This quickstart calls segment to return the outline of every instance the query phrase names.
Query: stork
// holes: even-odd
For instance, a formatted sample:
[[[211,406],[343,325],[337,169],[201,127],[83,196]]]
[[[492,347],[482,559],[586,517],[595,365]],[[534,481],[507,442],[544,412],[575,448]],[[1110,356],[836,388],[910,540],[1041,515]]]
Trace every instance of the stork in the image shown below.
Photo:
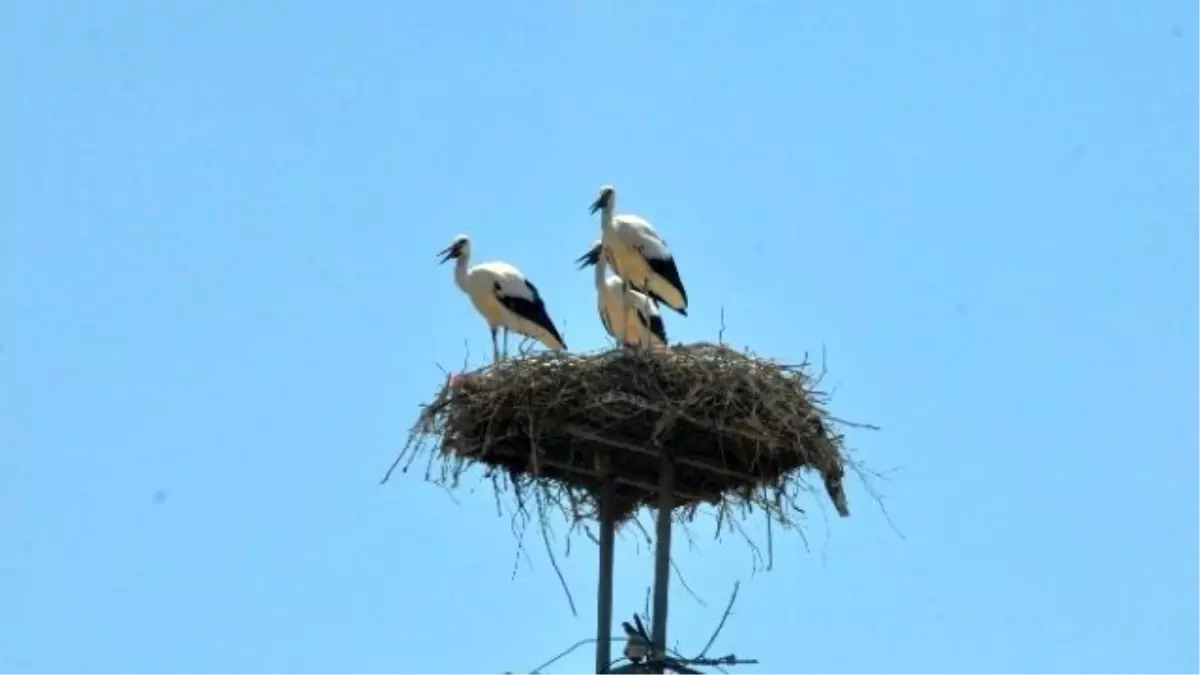
[[[566,345],[547,313],[538,289],[514,266],[503,262],[490,262],[468,267],[471,253],[471,241],[468,236],[459,235],[452,241],[451,245],[439,253],[442,264],[452,259],[456,260],[455,283],[470,299],[475,308],[483,317],[490,328],[494,361],[501,359],[497,341],[497,329],[504,328],[504,352],[507,357],[507,343],[509,331],[535,339],[550,349],[565,350]]]
[[[590,213],[601,212],[602,241],[611,252],[614,270],[627,286],[642,291],[655,300],[686,316],[688,299],[674,259],[665,242],[649,222],[640,216],[625,214],[615,215],[616,191],[610,184],[601,188],[597,197],[590,207]]]
[[[598,308],[601,321],[609,335],[626,345],[665,347],[667,340],[663,320],[655,304],[644,294],[635,290],[625,288],[625,284],[621,279],[607,274],[607,260],[610,255],[601,241],[596,241],[588,252],[576,260],[582,269],[588,266],[595,266],[595,282]],[[628,306],[633,311],[625,311]]]

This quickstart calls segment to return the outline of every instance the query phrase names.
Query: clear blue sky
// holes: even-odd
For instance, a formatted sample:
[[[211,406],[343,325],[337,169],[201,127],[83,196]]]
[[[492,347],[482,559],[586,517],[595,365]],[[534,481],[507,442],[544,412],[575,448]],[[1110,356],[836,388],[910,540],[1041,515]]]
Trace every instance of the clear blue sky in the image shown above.
[[[775,570],[751,578],[751,553],[735,540],[678,547],[681,570],[709,607],[675,593],[671,640],[694,652],[705,642],[733,581],[743,580],[740,604],[716,648],[762,659],[744,672],[1197,671],[1198,665],[1197,4],[1185,1],[691,2],[199,2],[12,0],[0,4],[0,663],[2,671],[526,671],[593,630],[595,548],[578,541],[564,567],[582,613],[573,619],[538,541],[511,581],[516,542],[488,494],[460,495],[461,506],[415,476],[378,487],[418,407],[443,380],[436,364],[483,363],[488,332],[433,255],[459,232],[472,234],[478,258],[513,261],[536,282],[574,350],[602,346],[590,277],[571,264],[599,234],[586,209],[600,183],[617,184],[624,209],[650,217],[673,245],[692,298],[690,318],[666,317],[674,340],[715,339],[724,306],[730,341],[788,361],[827,346],[837,414],[882,425],[883,432],[852,434],[861,457],[877,468],[902,467],[886,490],[899,538],[856,480],[849,483],[852,519],[813,505],[808,551],[797,536],[775,538]],[[618,544],[617,614],[640,609],[653,561],[629,536]],[[558,663],[558,671],[590,669],[590,650]]]

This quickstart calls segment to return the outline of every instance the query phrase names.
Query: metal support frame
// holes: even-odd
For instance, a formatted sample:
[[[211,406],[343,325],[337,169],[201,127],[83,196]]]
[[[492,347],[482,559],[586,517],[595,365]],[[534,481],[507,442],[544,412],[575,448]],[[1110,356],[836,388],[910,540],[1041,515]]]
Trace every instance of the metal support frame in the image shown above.
[[[652,624],[652,645],[651,658],[659,664],[654,671],[658,673],[664,672],[662,665],[666,657],[667,636],[668,598],[670,574],[670,564],[672,515],[674,504],[674,462],[668,449],[660,446],[659,500],[657,508],[654,592]]]
[[[612,473],[606,473],[602,478],[600,501],[599,571],[597,609],[596,674],[606,673],[612,661],[611,653],[612,643],[612,622],[615,518],[614,514],[615,488],[615,479]]]

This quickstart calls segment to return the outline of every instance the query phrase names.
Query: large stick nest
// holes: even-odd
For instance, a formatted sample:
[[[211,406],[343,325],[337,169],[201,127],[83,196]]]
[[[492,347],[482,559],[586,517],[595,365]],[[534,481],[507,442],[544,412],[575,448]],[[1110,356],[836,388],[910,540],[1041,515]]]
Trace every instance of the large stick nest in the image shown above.
[[[615,511],[618,522],[632,518],[640,507],[656,504],[662,452],[674,458],[675,507],[695,507],[708,502],[724,509],[731,505],[760,506],[786,525],[800,509],[795,501],[803,469],[818,472],[838,514],[849,515],[843,484],[846,462],[842,436],[833,431],[839,422],[823,409],[824,398],[806,364],[790,366],[743,354],[722,345],[700,344],[676,346],[667,351],[615,350],[592,355],[540,354],[503,362],[448,380],[432,403],[425,406],[398,461],[407,470],[422,448],[431,449],[430,463],[441,465],[441,482],[457,483],[466,467],[482,464],[500,491],[506,478],[519,498],[533,486],[570,510],[576,520],[596,518],[602,476],[609,472],[615,477]]]

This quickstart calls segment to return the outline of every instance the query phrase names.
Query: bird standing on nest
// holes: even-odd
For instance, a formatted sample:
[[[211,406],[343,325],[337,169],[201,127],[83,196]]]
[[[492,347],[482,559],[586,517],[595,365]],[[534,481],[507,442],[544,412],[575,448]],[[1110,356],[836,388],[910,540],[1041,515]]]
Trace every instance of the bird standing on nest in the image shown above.
[[[637,624],[636,628],[628,622],[622,622],[622,627],[627,637],[624,649],[624,657],[634,663],[639,663],[644,660],[652,643],[636,613],[633,618]]]
[[[664,324],[660,313],[654,303],[647,296],[636,290],[626,288],[622,279],[607,275],[607,261],[610,256],[600,241],[596,241],[588,252],[576,260],[582,268],[595,265],[595,284],[597,292],[599,313],[603,325],[610,336],[627,346],[644,346],[665,347],[667,340]]]
[[[615,215],[616,196],[615,189],[610,185],[604,185],[589,210],[593,214],[600,210],[602,240],[611,253],[613,269],[626,285],[645,293],[656,301],[666,305],[682,315],[687,316],[688,298],[674,259],[665,242],[648,221],[639,216],[627,214]]]
[[[534,339],[551,349],[566,350],[566,345],[548,314],[538,289],[514,266],[503,262],[490,262],[468,267],[471,251],[470,237],[462,235],[455,237],[450,246],[439,253],[443,264],[452,259],[456,260],[455,283],[467,295],[476,309],[490,326],[494,361],[500,361],[500,351],[497,342],[497,329],[504,328],[504,350],[507,357],[507,342],[509,330]]]

